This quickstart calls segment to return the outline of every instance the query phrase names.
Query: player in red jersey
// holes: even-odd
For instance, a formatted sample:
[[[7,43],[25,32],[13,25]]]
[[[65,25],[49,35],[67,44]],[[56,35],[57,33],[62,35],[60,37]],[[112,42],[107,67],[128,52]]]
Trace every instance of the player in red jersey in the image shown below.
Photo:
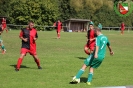
[[[36,52],[36,42],[34,41],[36,41],[38,37],[36,29],[34,27],[34,23],[31,21],[30,21],[27,28],[21,29],[20,35],[19,36],[21,40],[22,38],[22,42],[21,53],[17,63],[16,69],[14,70],[19,71],[20,67],[21,64],[24,57],[27,53],[31,53],[29,54],[32,55],[34,59],[34,60],[36,63],[38,67],[38,69],[42,69],[40,65],[40,62]]]
[[[121,35],[124,34],[125,26],[124,22],[122,22],[121,25]]]
[[[2,35],[1,37],[3,30],[2,29],[2,25],[0,23],[0,48],[1,46],[0,51],[2,48],[2,54],[5,54],[6,50],[4,44],[3,45]]]
[[[2,28],[3,32],[5,29],[7,33],[8,31],[6,23],[6,19],[4,18],[2,18]]]
[[[58,22],[56,22],[52,25],[56,27],[57,37],[57,39],[60,39],[60,34],[62,27],[62,23],[59,19]]]
[[[90,55],[90,52],[91,54],[94,50],[95,46],[95,38],[96,36],[95,35],[93,23],[91,22],[89,25],[89,29],[87,33],[87,43],[84,47],[84,50],[86,54]]]

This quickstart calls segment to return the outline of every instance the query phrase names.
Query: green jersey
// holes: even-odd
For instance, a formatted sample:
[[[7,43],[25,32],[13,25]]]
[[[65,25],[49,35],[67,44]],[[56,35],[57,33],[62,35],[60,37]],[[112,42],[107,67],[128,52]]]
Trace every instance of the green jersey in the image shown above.
[[[101,23],[99,23],[98,28],[102,30],[102,26]]]
[[[99,47],[98,52],[98,57],[96,58],[94,57],[95,53],[95,51],[91,54],[90,54],[88,58],[87,56],[87,58],[84,62],[84,63],[86,66],[90,66],[94,68],[98,68],[101,64],[105,56],[106,50],[106,45],[110,46],[108,45],[110,45],[108,38],[102,34],[101,34],[97,36],[96,39],[96,46],[98,46]]]
[[[96,46],[100,47],[99,48],[98,52],[98,56],[105,58],[103,57],[105,57],[106,49],[106,45],[110,45],[108,38],[102,34],[101,33],[98,37],[97,35],[96,42]]]

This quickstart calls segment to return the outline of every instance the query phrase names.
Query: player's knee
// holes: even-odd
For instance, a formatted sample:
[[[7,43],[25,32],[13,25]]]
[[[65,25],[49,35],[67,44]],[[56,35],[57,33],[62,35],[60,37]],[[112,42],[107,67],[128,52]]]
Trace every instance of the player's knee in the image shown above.
[[[94,69],[93,67],[90,67],[90,72],[93,73]]]
[[[90,53],[93,53],[94,50],[91,50]]]
[[[84,70],[87,68],[86,64],[84,64],[81,69]]]
[[[21,54],[20,57],[21,58],[23,59],[25,55],[26,54]]]
[[[38,59],[38,57],[35,53],[33,56],[34,59]]]
[[[88,46],[87,48],[85,45],[84,50],[88,50]]]

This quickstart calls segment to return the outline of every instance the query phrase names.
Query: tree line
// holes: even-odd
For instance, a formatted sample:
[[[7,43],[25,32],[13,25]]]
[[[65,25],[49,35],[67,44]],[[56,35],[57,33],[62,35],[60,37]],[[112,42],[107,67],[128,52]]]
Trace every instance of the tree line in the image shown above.
[[[104,27],[109,26],[120,26],[121,22],[125,22],[125,25],[128,26],[133,26],[133,20],[130,18],[133,18],[133,12],[127,16],[125,17],[120,17],[114,10],[114,3],[120,0],[0,0],[0,16],[6,16],[7,18],[7,23],[11,24],[22,25],[27,24],[28,19],[29,20],[33,20],[36,24],[44,26],[49,26],[53,25],[53,23],[59,19],[63,22],[68,19],[72,18],[83,19],[89,19],[93,21],[94,21],[95,25],[99,25],[98,24],[100,21]]]

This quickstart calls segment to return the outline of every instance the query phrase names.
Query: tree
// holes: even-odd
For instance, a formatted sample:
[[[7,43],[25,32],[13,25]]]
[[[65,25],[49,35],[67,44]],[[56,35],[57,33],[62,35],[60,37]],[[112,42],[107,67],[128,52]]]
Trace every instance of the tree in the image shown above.
[[[9,19],[10,17],[10,22],[14,24],[23,24],[21,25],[27,24],[28,21],[31,20],[35,22],[35,24],[40,25],[50,25],[50,27],[57,18],[58,18],[59,14],[58,6],[56,2],[54,1],[56,0],[36,0],[32,1],[28,0],[19,0],[17,1],[13,0],[10,2],[10,6],[12,6],[10,12]]]
[[[0,16],[9,16],[9,12],[10,8],[9,9],[10,5],[10,1],[12,0],[0,0]]]
[[[68,19],[71,18],[76,17],[74,16],[76,12],[75,11],[70,5],[70,0],[59,0],[58,2],[59,8],[59,12],[60,14],[58,18],[59,19],[63,21]]]
[[[132,18],[133,16],[131,13],[129,16],[125,17],[119,17],[115,12],[113,8],[115,1],[113,0],[0,0],[0,16],[7,16],[8,18],[8,20],[6,20],[12,24],[27,24],[28,20],[32,20],[36,23],[35,24],[44,26],[45,25],[51,26],[56,21],[59,19],[62,21],[64,21],[70,18],[90,19],[94,21],[96,25],[100,22],[104,25],[102,26],[119,26],[122,21],[124,21],[126,25],[132,26],[133,24]]]

